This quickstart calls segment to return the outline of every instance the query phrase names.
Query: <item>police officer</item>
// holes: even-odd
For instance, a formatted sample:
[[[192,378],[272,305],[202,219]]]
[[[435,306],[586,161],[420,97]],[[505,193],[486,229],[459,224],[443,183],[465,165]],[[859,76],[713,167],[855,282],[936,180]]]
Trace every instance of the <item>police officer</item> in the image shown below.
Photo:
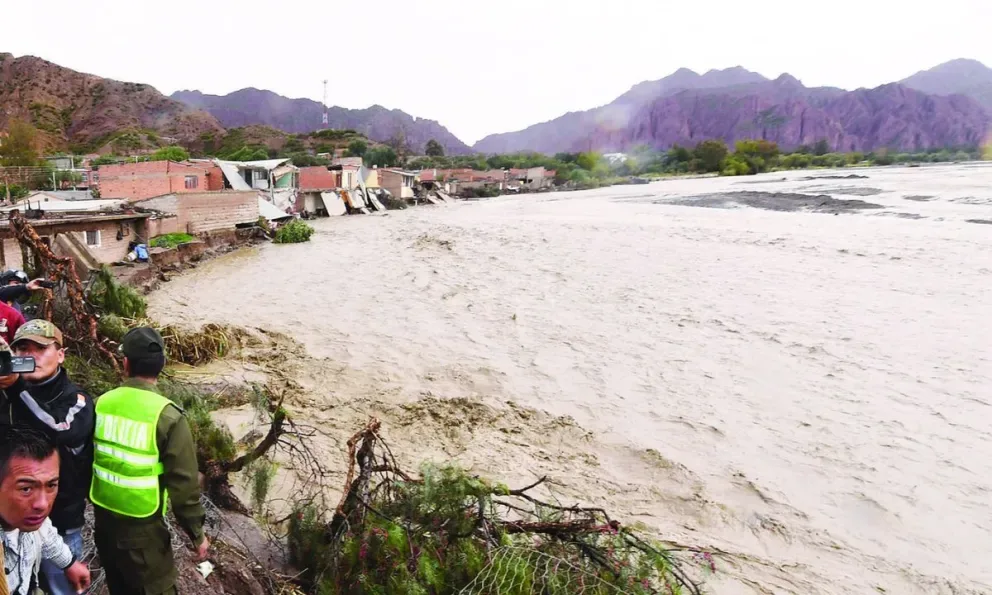
[[[177,572],[172,553],[170,537],[164,518],[168,498],[179,524],[194,545],[197,560],[206,560],[209,544],[203,529],[205,511],[201,504],[195,444],[182,410],[156,390],[157,380],[165,365],[165,346],[161,335],[152,328],[143,327],[130,330],[122,340],[124,372],[128,379],[123,386],[104,394],[97,400],[94,461],[90,497],[95,513],[95,540],[111,595],[154,595],[175,593]]]

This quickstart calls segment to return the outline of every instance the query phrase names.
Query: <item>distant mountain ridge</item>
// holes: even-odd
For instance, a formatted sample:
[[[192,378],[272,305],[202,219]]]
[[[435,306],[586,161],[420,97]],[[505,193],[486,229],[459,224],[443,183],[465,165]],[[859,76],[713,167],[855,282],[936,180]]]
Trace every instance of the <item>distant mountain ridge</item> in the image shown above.
[[[254,125],[265,125],[290,133],[307,133],[322,129],[323,106],[318,102],[305,98],[296,99],[286,98],[271,91],[252,88],[245,88],[223,96],[205,94],[198,91],[183,90],[172,93],[171,98],[192,108],[204,110],[218,119],[227,128]],[[335,129],[353,129],[376,141],[385,143],[401,137],[414,152],[423,152],[425,144],[432,139],[438,140],[448,154],[466,154],[471,152],[469,147],[436,121],[413,117],[400,110],[390,110],[378,105],[358,110],[333,106],[328,108],[328,127]]]
[[[940,147],[972,147],[984,145],[992,111],[992,69],[977,61],[960,59],[919,72],[897,83],[852,91],[827,87],[809,88],[787,73],[773,80],[739,66],[700,74],[683,68],[662,79],[638,83],[607,105],[572,113],[513,132],[490,135],[469,148],[441,124],[377,105],[359,110],[332,107],[328,111],[330,128],[353,129],[380,143],[401,140],[415,153],[422,152],[428,140],[438,139],[448,154],[579,151],[583,150],[622,151],[642,143],[661,148],[715,138],[731,143],[746,138],[771,139],[787,149],[825,139],[834,150],[865,151],[887,148],[901,151]],[[30,121],[40,132],[40,142],[45,150],[115,150],[110,140],[120,137],[145,149],[176,141],[193,147],[204,138],[225,134],[225,127],[264,125],[295,134],[321,129],[322,105],[309,99],[290,99],[269,91],[248,88],[223,96],[180,90],[168,98],[147,84],[114,81],[62,67],[36,57],[0,53],[0,132],[15,118]],[[137,134],[120,136],[126,130]]]
[[[640,83],[607,105],[581,112],[576,112],[514,132],[491,135],[479,141],[472,149],[484,153],[534,150],[546,153],[589,150],[622,151],[643,143],[662,149],[678,143],[691,145],[714,137],[729,143],[751,138],[771,139],[788,149],[826,139],[835,150],[866,151],[884,148],[910,150],[938,147],[978,146],[983,143],[990,119],[975,94],[938,96],[893,83],[876,88],[851,91],[830,87],[808,88],[792,75],[784,74],[773,80],[739,67],[699,74],[683,68],[660,80]],[[979,91],[985,89],[982,73],[989,70],[979,63],[969,64],[968,75],[980,81]],[[936,85],[947,83],[943,78]]]
[[[903,85],[922,92],[938,95],[959,94],[968,96],[979,102],[988,112],[992,114],[992,69],[975,60],[965,59],[959,59],[947,62],[925,71],[921,71],[901,81]]]
[[[648,101],[690,89],[708,89],[764,82],[769,80],[760,74],[739,67],[722,70],[711,70],[701,76],[690,69],[683,68],[662,79],[639,83],[607,105],[580,112],[571,112],[553,120],[533,125],[521,131],[495,134],[483,138],[472,147],[476,152],[489,153],[510,153],[529,150],[551,154],[560,151],[570,151],[586,138],[591,131],[599,128],[618,129],[626,126],[635,110]]]

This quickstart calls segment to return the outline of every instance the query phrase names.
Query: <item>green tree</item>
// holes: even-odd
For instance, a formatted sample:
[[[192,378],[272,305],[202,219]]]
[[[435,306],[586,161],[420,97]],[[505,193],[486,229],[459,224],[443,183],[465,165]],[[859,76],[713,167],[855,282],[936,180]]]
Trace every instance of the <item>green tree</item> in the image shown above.
[[[748,175],[751,171],[749,163],[742,157],[736,154],[724,159],[723,167],[721,171],[721,175],[726,176],[733,176]]]
[[[431,157],[442,157],[445,155],[443,146],[433,138],[426,143],[425,154]]]
[[[367,166],[389,167],[393,167],[397,165],[399,161],[397,153],[392,147],[386,146],[372,148],[365,154],[364,161]]]
[[[91,165],[94,169],[98,169],[99,166],[116,164],[122,160],[122,158],[115,155],[103,155],[91,161]]]
[[[722,164],[729,152],[725,143],[720,140],[706,140],[698,144],[693,152],[695,164],[695,168],[699,171],[708,172],[720,172]]]
[[[691,152],[688,148],[675,144],[669,150],[666,155],[666,160],[668,164],[683,163],[687,163],[691,161],[693,157]]]
[[[815,144],[812,151],[814,155],[825,155],[831,152],[831,149],[829,143],[826,139],[819,139]]]
[[[60,190],[65,187],[70,187],[78,185],[82,182],[82,176],[78,173],[70,171],[56,171],[47,175],[46,181],[45,185],[46,189],[55,190]]]
[[[39,161],[36,145],[37,130],[29,123],[21,120],[11,120],[8,129],[8,137],[3,140],[0,146],[0,165],[7,166],[30,166],[37,165]]]
[[[329,161],[325,159],[316,157],[305,152],[299,152],[285,155],[290,158],[293,165],[297,167],[324,166],[329,165]]]
[[[808,168],[811,164],[812,159],[811,159],[810,155],[802,153],[794,153],[783,157],[781,164],[783,168],[790,169],[801,169]]]
[[[761,139],[763,140],[744,140],[736,142],[734,157],[748,165],[748,172],[752,174],[761,173],[767,171],[773,167],[778,163],[779,149],[776,143]]]
[[[347,148],[347,155],[353,157],[365,157],[369,149],[368,144],[363,140],[357,139],[350,142]]]
[[[154,152],[150,157],[150,161],[166,161],[181,162],[189,160],[189,153],[183,147],[177,146],[170,146],[166,147],[163,147]]]
[[[600,163],[602,159],[600,154],[595,152],[583,152],[578,155],[576,162],[579,167],[587,171],[593,171]]]
[[[294,136],[287,139],[282,148],[282,152],[285,154],[298,153],[304,152],[306,149],[303,143],[299,138]]]

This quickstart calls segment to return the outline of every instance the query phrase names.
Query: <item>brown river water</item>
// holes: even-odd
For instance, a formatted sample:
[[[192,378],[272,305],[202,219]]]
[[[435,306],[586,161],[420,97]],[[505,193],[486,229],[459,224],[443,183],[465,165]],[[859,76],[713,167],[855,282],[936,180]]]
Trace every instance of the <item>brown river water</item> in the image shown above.
[[[749,178],[678,180],[581,192],[518,196],[368,216],[319,220],[309,245],[264,245],[213,260],[163,286],[150,297],[152,315],[165,322],[219,322],[285,333],[303,345],[305,363],[287,368],[308,396],[294,404],[294,415],[317,423],[332,450],[371,413],[385,417],[385,431],[408,459],[451,458],[519,485],[545,472],[569,487],[575,499],[606,504],[624,521],[641,522],[668,539],[724,551],[708,584],[714,593],[992,593],[992,218],[992,167],[974,164],[896,169],[831,172],[789,172]]]

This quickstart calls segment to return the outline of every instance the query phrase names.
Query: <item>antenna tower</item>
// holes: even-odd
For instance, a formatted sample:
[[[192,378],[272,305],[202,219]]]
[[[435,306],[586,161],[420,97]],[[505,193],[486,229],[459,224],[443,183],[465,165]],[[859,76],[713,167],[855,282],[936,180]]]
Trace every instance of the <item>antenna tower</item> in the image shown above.
[[[323,125],[326,129],[328,125],[327,97],[327,82],[326,78],[323,82],[323,110],[322,121]]]

